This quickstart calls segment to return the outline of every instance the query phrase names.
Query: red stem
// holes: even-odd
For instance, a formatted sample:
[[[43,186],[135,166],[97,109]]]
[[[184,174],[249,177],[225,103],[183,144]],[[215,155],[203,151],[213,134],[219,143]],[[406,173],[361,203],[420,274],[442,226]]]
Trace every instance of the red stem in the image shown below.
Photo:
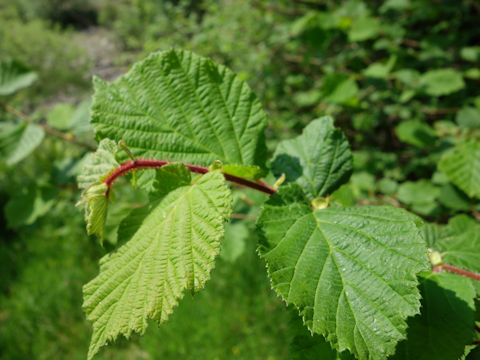
[[[480,274],[466,270],[457,267],[449,264],[442,264],[441,267],[443,269],[463,276],[468,277],[475,280],[480,281]]]
[[[124,162],[117,168],[105,179],[103,181],[108,187],[106,195],[108,196],[111,186],[116,179],[124,175],[130,171],[145,168],[159,168],[169,163],[169,161],[167,160],[136,159],[137,160]],[[275,193],[278,191],[263,181],[256,182],[232,175],[223,173],[226,180],[263,192],[270,195]],[[188,164],[183,164],[192,172],[203,174],[210,172],[208,168],[196,165]]]

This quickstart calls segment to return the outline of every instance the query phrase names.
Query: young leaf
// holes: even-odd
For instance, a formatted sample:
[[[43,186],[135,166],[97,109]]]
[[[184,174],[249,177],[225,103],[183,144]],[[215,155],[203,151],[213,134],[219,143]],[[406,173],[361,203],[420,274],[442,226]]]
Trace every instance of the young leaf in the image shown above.
[[[106,194],[107,189],[107,185],[101,181],[88,187],[82,194],[82,198],[76,205],[85,204],[85,220],[87,223],[87,231],[88,235],[96,235],[100,239],[100,243],[103,244],[105,222],[107,217],[108,201]]]
[[[405,337],[407,325],[406,318],[419,312],[420,296],[417,286],[416,273],[428,267],[427,249],[417,227],[418,218],[401,209],[384,206],[334,208],[312,211],[308,206],[298,202],[301,198],[287,200],[284,196],[292,191],[291,185],[270,199],[262,212],[258,222],[265,237],[259,248],[259,253],[266,261],[272,285],[287,303],[296,305],[307,326],[312,332],[324,335],[340,352],[348,348],[358,359],[384,359],[393,353],[397,342]]]
[[[37,78],[37,74],[27,67],[21,63],[15,60],[6,60],[4,61],[0,61],[0,96],[10,95],[23,88],[30,86]]]
[[[92,108],[92,124],[98,136],[117,140],[128,139],[128,145],[134,154],[145,158],[168,159],[172,161],[189,162],[201,165],[209,165],[217,159],[225,164],[256,165],[265,170],[266,151],[264,133],[267,123],[266,116],[261,105],[246,83],[225,67],[216,65],[209,60],[187,51],[171,50],[152,54],[143,61],[135,65],[128,73],[111,84],[96,78],[94,100]]]
[[[90,186],[102,180],[114,169],[120,165],[116,159],[116,154],[118,150],[118,146],[115,141],[108,139],[103,139],[100,143],[95,153],[88,154],[85,160],[81,174],[77,178],[79,189],[86,189]]]
[[[203,287],[214,264],[214,260],[220,250],[220,243],[224,230],[224,222],[229,218],[231,209],[231,196],[222,174],[215,172],[209,172],[191,185],[182,185],[165,195],[148,215],[130,240],[116,251],[104,257],[101,261],[100,274],[84,287],[84,307],[88,320],[93,322],[93,334],[88,356],[90,360],[106,342],[116,339],[119,334],[129,337],[132,332],[143,333],[147,326],[147,319],[151,318],[161,322],[165,321],[186,289],[197,290]]]
[[[468,196],[480,198],[480,142],[476,141],[466,141],[457,145],[443,156],[438,165],[438,168],[445,173],[449,180],[465,192]]]
[[[301,135],[291,140],[285,140],[278,145],[272,164],[272,170],[276,177],[285,172],[287,181],[295,181],[300,185],[310,199],[328,194],[332,192],[349,179],[352,171],[352,156],[348,142],[344,134],[333,126],[333,119],[329,117],[324,117],[310,123],[304,130]]]
[[[430,274],[421,277],[422,310],[421,314],[408,320],[407,340],[400,343],[392,360],[428,360],[432,359],[441,360],[459,359],[464,352],[465,345],[471,343],[473,337],[474,317],[474,305],[475,289],[469,279],[448,273]]]

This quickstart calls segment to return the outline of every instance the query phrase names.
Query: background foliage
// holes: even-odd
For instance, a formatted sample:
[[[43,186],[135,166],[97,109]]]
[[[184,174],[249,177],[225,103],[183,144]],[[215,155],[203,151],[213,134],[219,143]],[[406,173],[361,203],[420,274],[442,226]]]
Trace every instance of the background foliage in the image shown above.
[[[88,100],[92,92],[90,79],[93,74],[109,80],[121,74],[132,62],[153,51],[182,46],[227,66],[246,79],[268,112],[267,145],[272,155],[279,141],[297,134],[313,119],[322,115],[334,115],[337,124],[348,136],[354,155],[353,177],[333,195],[344,204],[391,204],[404,207],[437,224],[446,224],[453,215],[464,214],[478,221],[480,208],[480,50],[479,3],[473,0],[452,1],[400,0],[372,1],[322,1],[226,0],[180,1],[129,0],[115,1],[0,0],[0,59],[3,68],[13,59],[22,64],[12,69],[26,74],[33,85],[0,93],[0,204],[3,208],[0,241],[0,355],[6,359],[47,359],[85,358],[91,330],[81,309],[81,288],[97,271],[97,258],[116,245],[116,224],[130,209],[128,204],[143,202],[133,190],[124,189],[109,216],[104,250],[85,234],[82,213],[72,205],[79,199],[75,179],[88,148],[95,146],[89,123]],[[132,342],[121,342],[97,358],[193,358],[290,359],[298,343],[297,322],[270,289],[263,263],[254,252],[253,221],[235,221],[227,227],[227,242],[206,289],[192,298],[187,296],[169,321],[160,328],[150,326],[145,336]],[[262,194],[236,194],[234,212],[255,217],[257,210],[247,203],[260,202]],[[434,278],[425,280],[422,291],[435,291],[435,284],[450,279]],[[453,228],[452,222],[435,230],[432,240],[442,242],[442,234]],[[29,115],[28,121],[7,109],[6,105]],[[468,225],[468,233],[476,234],[475,225]],[[21,141],[29,146],[15,146]]]

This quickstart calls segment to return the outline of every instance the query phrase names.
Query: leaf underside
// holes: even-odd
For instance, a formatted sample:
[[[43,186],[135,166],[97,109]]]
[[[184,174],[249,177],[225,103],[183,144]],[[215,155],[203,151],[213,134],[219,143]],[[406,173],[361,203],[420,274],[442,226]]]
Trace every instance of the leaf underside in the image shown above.
[[[308,206],[282,198],[281,193],[272,197],[265,207],[259,219],[259,225],[265,237],[259,248],[259,253],[267,262],[268,272],[273,286],[286,302],[293,304],[299,309],[305,323],[312,332],[324,335],[340,352],[348,348],[358,359],[383,359],[394,353],[396,343],[406,337],[406,318],[419,312],[420,296],[417,284],[416,274],[428,266],[425,243],[419,233],[416,222],[418,218],[401,209],[386,206],[341,208],[329,208],[313,212]],[[283,189],[285,194],[293,189],[289,186]]]
[[[310,123],[304,130],[301,135],[293,139],[281,142],[277,148],[272,165],[272,170],[276,177],[285,172],[287,182],[297,182],[302,188],[309,199],[329,194],[348,180],[352,172],[353,164],[352,156],[348,142],[344,134],[333,126],[333,119],[329,117],[324,117]]]
[[[224,164],[255,165],[265,170],[266,152],[264,133],[267,123],[266,116],[259,101],[246,84],[227,68],[213,64],[211,61],[187,51],[172,50],[153,54],[137,64],[126,74],[113,83],[108,83],[98,78],[94,79],[95,91],[92,109],[92,124],[99,138],[107,137],[118,141],[124,139],[134,155],[146,158],[167,159],[172,161],[189,162],[201,165],[209,165],[216,160],[221,160]]]
[[[147,318],[156,319],[159,323],[165,321],[186,289],[196,290],[202,288],[207,280],[220,249],[220,240],[224,232],[224,223],[229,217],[231,209],[231,195],[222,175],[216,171],[204,175],[192,185],[182,184],[164,196],[149,213],[146,217],[139,217],[143,221],[130,240],[114,252],[105,256],[100,263],[100,274],[84,286],[84,306],[89,321],[93,322],[93,333],[88,356],[90,360],[101,346],[114,339],[120,334],[129,337],[132,332],[143,333],[147,326]]]

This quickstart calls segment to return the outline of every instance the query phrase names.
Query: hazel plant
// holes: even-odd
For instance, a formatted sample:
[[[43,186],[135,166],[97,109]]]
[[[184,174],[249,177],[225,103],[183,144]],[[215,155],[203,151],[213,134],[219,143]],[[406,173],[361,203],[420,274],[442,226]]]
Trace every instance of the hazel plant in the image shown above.
[[[105,222],[117,179],[129,174],[136,187],[148,194],[148,204],[133,209],[121,222],[118,229],[119,246],[100,260],[100,274],[84,286],[84,309],[94,328],[88,358],[93,358],[100,348],[123,334],[127,338],[133,333],[144,333],[149,318],[164,323],[187,290],[195,292],[204,287],[222,246],[225,224],[232,216],[232,192],[246,187],[268,194],[257,221],[259,235],[258,254],[265,262],[272,287],[286,303],[294,306],[313,336],[307,340],[314,357],[322,358],[384,359],[388,357],[420,359],[436,354],[442,358],[457,359],[471,349],[474,341],[476,288],[473,281],[478,280],[480,239],[479,225],[468,217],[457,217],[440,231],[432,233],[419,217],[403,209],[391,206],[343,206],[335,200],[335,190],[349,179],[352,172],[352,155],[346,136],[335,127],[332,118],[325,117],[312,121],[298,137],[280,142],[268,166],[264,132],[267,126],[267,117],[260,103],[246,83],[228,69],[187,51],[172,50],[152,54],[111,84],[95,77],[91,123],[100,142],[97,151],[89,155],[78,181],[83,193],[79,203],[84,206],[88,232],[103,241]],[[457,228],[462,222],[473,229],[467,242]],[[260,179],[270,173],[281,180],[273,186]],[[439,311],[451,311],[454,315],[435,320]],[[329,342],[330,347],[314,347]]]

